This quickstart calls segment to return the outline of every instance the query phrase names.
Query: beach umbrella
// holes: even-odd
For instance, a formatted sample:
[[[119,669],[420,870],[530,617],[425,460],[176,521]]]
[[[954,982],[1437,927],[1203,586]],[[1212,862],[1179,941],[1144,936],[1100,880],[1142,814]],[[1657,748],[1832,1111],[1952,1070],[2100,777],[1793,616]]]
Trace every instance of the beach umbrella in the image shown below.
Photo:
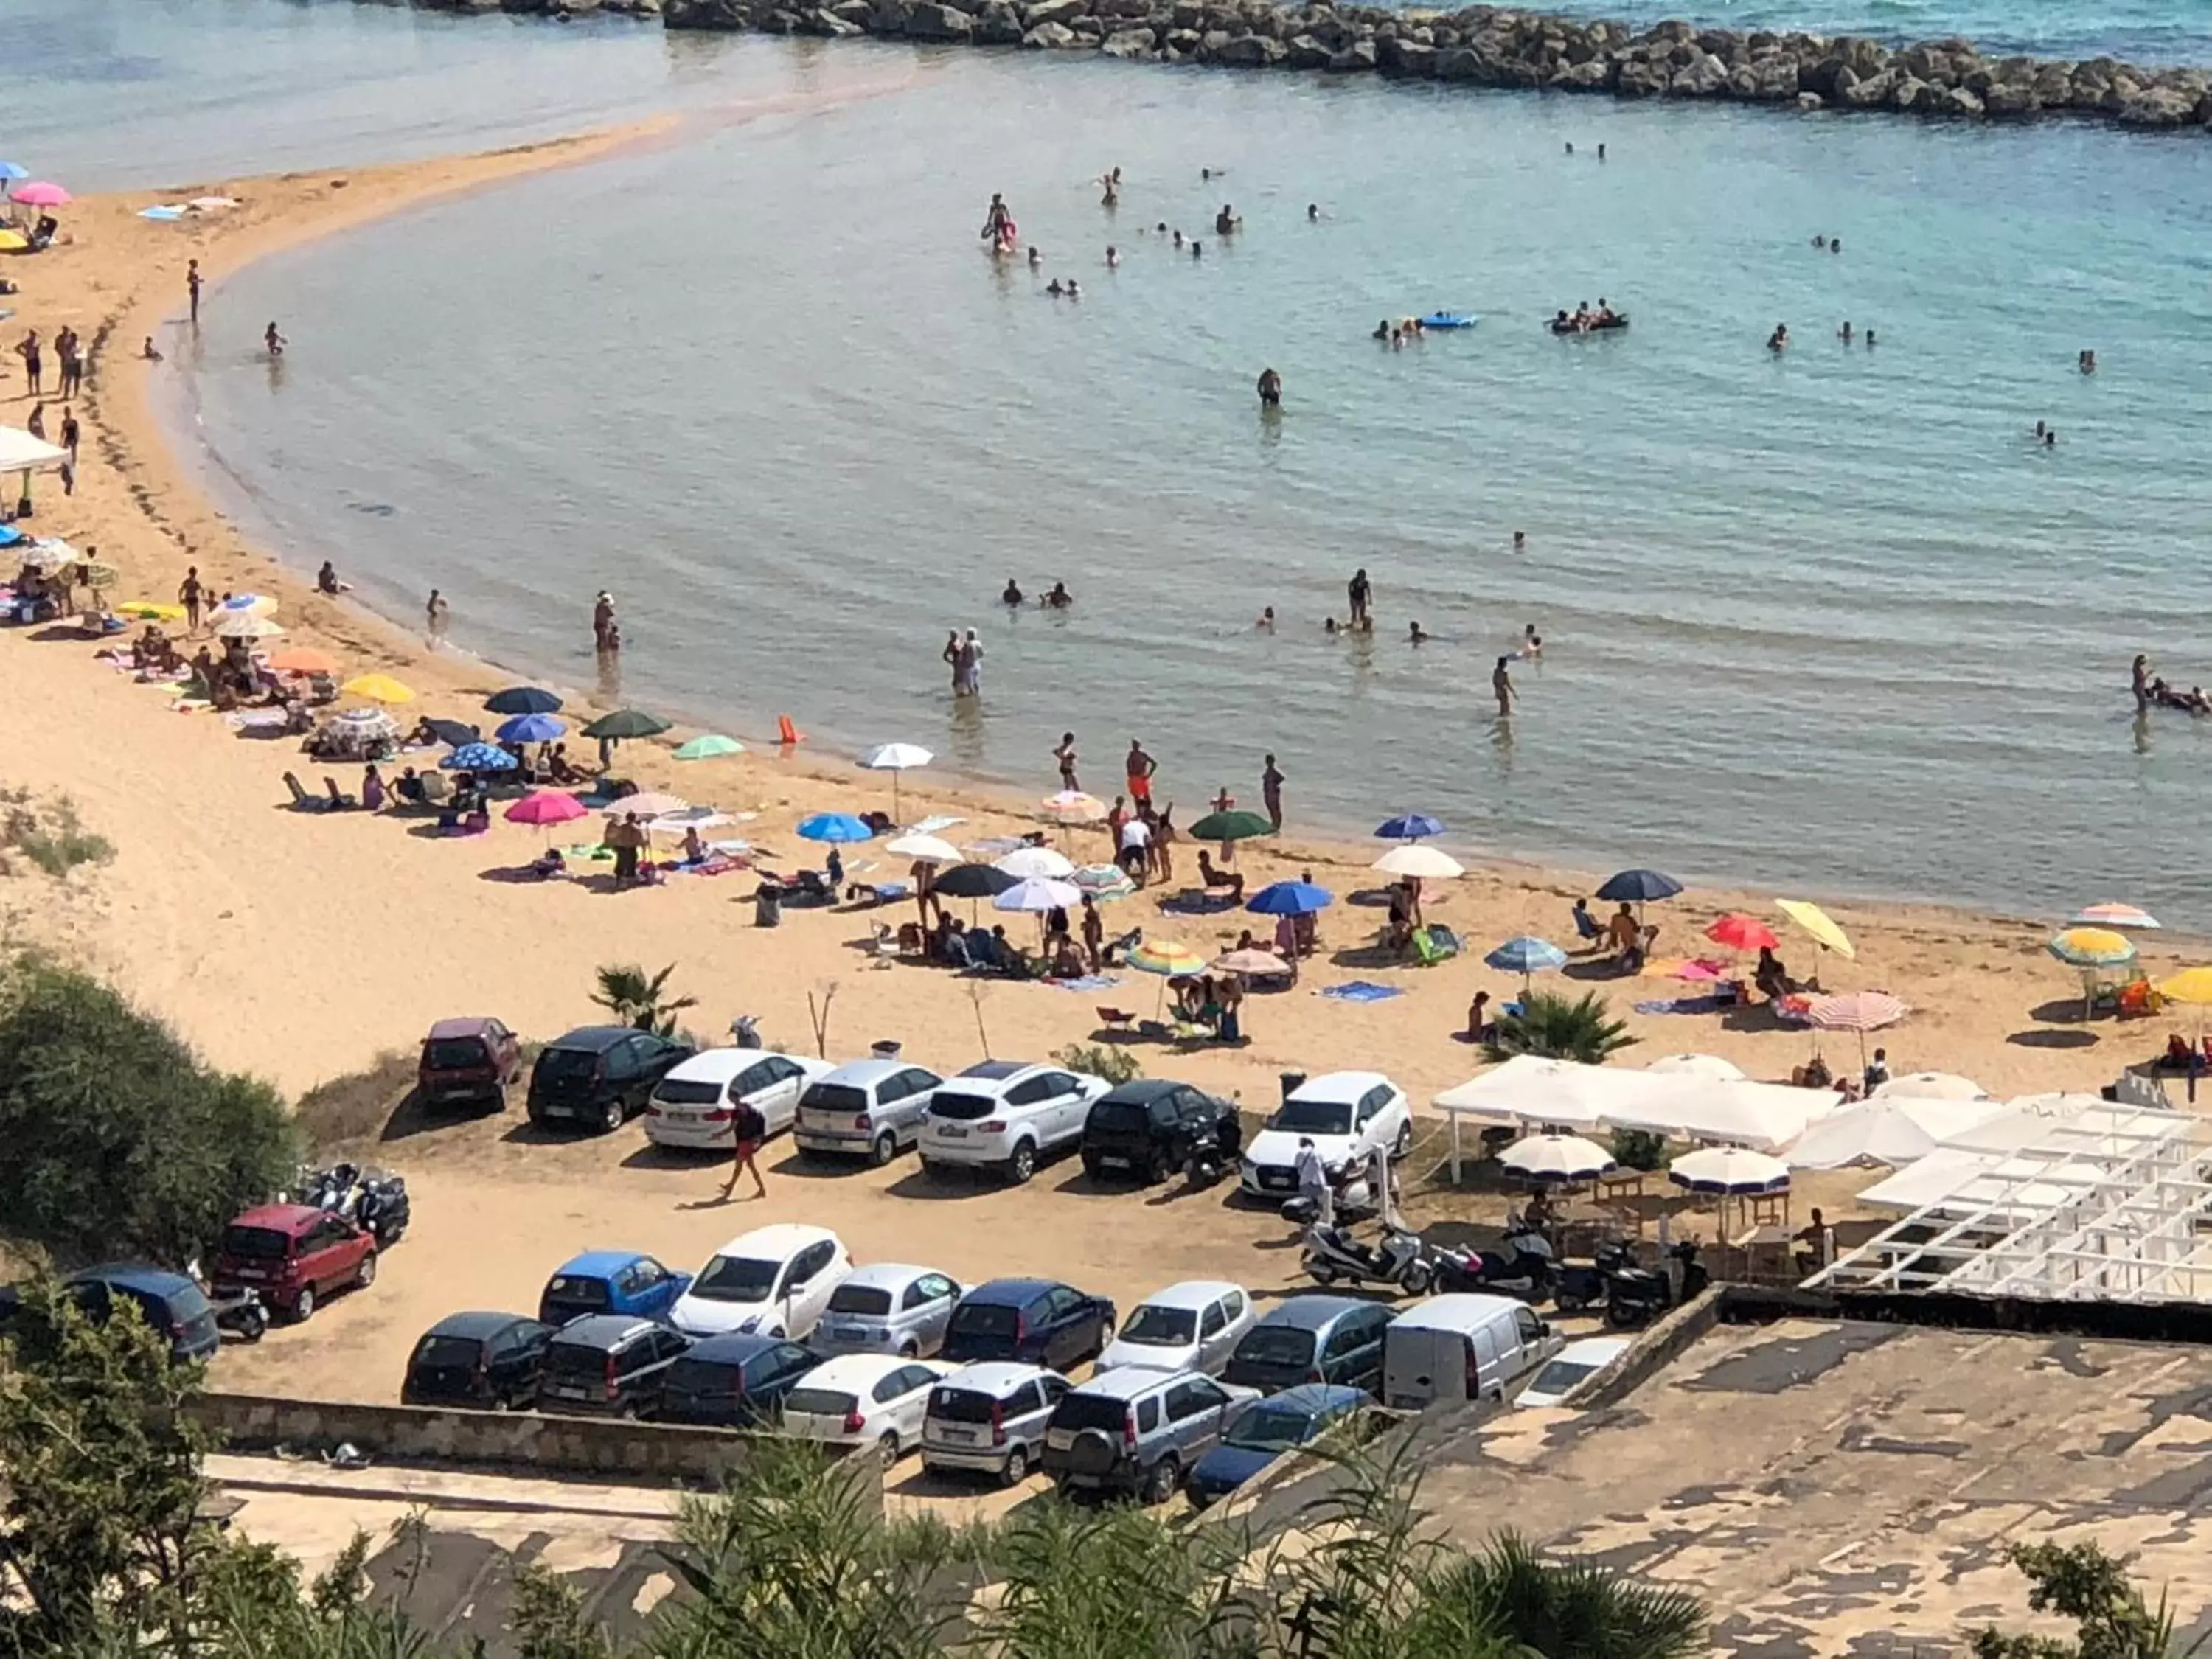
[[[480,742],[481,733],[477,726],[448,719],[429,718],[425,722],[439,741],[457,748]]]
[[[1109,808],[1096,797],[1081,791],[1064,790],[1043,799],[1039,805],[1042,816],[1062,825],[1100,822],[1108,816]]]
[[[1683,891],[1681,883],[1662,872],[1647,869],[1632,869],[1620,872],[1609,878],[1596,891],[1595,896],[1606,902],[1644,903],[1648,901],[1666,899]]]
[[[1079,905],[1082,893],[1069,882],[1039,877],[1021,880],[994,898],[994,908],[1000,911],[1040,914],[1056,909],[1065,910]]]
[[[29,179],[28,170],[21,165],[9,161],[0,161],[0,184],[11,184]]]
[[[1410,843],[1387,853],[1370,867],[1381,872],[1424,879],[1455,878],[1465,874],[1464,867],[1438,848]]]
[[[1206,960],[1180,943],[1170,941],[1146,941],[1131,949],[1124,957],[1125,964],[1134,970],[1168,978],[1193,976],[1206,971]]]
[[[611,814],[635,815],[642,820],[649,821],[673,817],[693,811],[690,804],[679,798],[663,792],[641,792],[611,801],[605,809]]]
[[[2148,912],[2137,907],[2114,902],[2104,902],[2085,907],[2070,920],[2069,926],[2086,926],[2119,929],[2160,930],[2163,925]]]
[[[1024,847],[994,860],[994,867],[1020,881],[1040,878],[1063,881],[1073,875],[1074,867],[1071,860],[1052,848],[1042,847]]]
[[[509,822],[548,827],[587,817],[591,811],[574,794],[556,790],[541,790],[532,793],[512,804],[502,814]]]
[[[1856,960],[1856,949],[1842,928],[1817,905],[1808,902],[1778,898],[1777,907],[1825,949],[1832,950],[1848,959]]]
[[[266,617],[248,612],[240,612],[221,618],[213,625],[213,632],[222,638],[250,640],[282,636],[286,630],[283,627]]]
[[[549,743],[563,736],[568,728],[564,721],[547,714],[531,714],[512,716],[498,727],[495,734],[500,740],[509,743]]]
[[[2185,969],[2159,983],[2157,989],[2168,1000],[2199,1006],[2212,1005],[2212,967],[2199,966]]]
[[[1866,1060],[1865,1033],[1894,1024],[1910,1012],[1909,1006],[1892,994],[1879,991],[1863,991],[1849,994],[1814,997],[1807,1006],[1806,1022],[1816,1030],[1849,1031],[1858,1035],[1862,1066]]]
[[[934,758],[933,752],[918,745],[903,743],[889,743],[874,747],[860,758],[859,764],[866,769],[889,771],[894,775],[894,821],[900,816],[899,794],[899,775],[903,770],[927,767]]]
[[[1486,964],[1498,970],[1522,974],[1524,981],[1524,996],[1528,993],[1534,972],[1554,970],[1564,966],[1568,959],[1566,953],[1550,943],[1530,936],[1519,936],[1508,940],[1491,951],[1484,958]]]
[[[1730,948],[1747,951],[1776,948],[1780,943],[1778,936],[1759,918],[1741,913],[1732,913],[1720,917],[1705,930],[1705,937]]]
[[[398,728],[392,718],[381,710],[374,708],[356,708],[347,710],[332,717],[331,724],[358,740],[368,741],[397,736]]]
[[[1297,916],[1317,913],[1333,902],[1333,895],[1324,888],[1298,879],[1277,882],[1261,890],[1243,906],[1248,911],[1260,915]]]
[[[826,843],[852,843],[871,840],[874,833],[865,822],[854,815],[835,812],[817,813],[801,820],[796,827],[796,833],[803,838]]]
[[[1952,1102],[1987,1099],[1987,1091],[1972,1079],[1956,1074],[1936,1072],[1920,1072],[1897,1076],[1875,1088],[1868,1097],[1870,1100],[1912,1099]]]
[[[380,673],[370,673],[348,681],[340,689],[347,694],[361,696],[377,702],[389,704],[403,704],[413,701],[416,694],[411,689],[391,676]]]
[[[1225,843],[1275,833],[1271,820],[1258,813],[1238,809],[1209,813],[1190,824],[1185,833],[1190,841]]]
[[[10,199],[27,206],[40,207],[57,207],[69,204],[73,198],[66,189],[51,181],[33,180],[20,184],[11,183],[7,192]]]
[[[558,712],[563,706],[562,699],[551,691],[534,687],[514,687],[503,690],[487,698],[484,706],[488,711],[502,714],[548,714]]]
[[[1504,1148],[1498,1158],[1504,1170],[1542,1185],[1575,1184],[1595,1179],[1617,1168],[1617,1161],[1606,1147],[1578,1135],[1540,1133],[1524,1137]]]
[[[888,842],[884,850],[889,854],[932,865],[957,865],[964,861],[964,855],[950,843],[936,836],[924,834],[907,834]]]
[[[969,899],[994,898],[1018,884],[1020,879],[986,864],[962,863],[945,870],[933,878],[932,888],[935,893],[947,896]]]
[[[1686,1053],[1665,1057],[1650,1062],[1641,1069],[1656,1073],[1688,1076],[1715,1082],[1742,1081],[1746,1075],[1737,1066],[1717,1056],[1695,1053]]]
[[[1444,833],[1445,827],[1441,821],[1427,814],[1404,814],[1386,820],[1373,832],[1376,838],[1411,842]]]
[[[269,659],[269,666],[278,672],[311,674],[330,674],[337,672],[340,665],[334,653],[316,647],[296,646],[276,651]]]
[[[1832,1170],[1862,1164],[1902,1165],[1928,1154],[1942,1140],[2002,1109],[1997,1102],[1979,1100],[1887,1097],[1880,1094],[1844,1107],[1812,1122],[1800,1138],[1782,1154],[1794,1170]]]
[[[0,252],[21,252],[30,247],[30,239],[21,231],[11,228],[0,228]]]
[[[2135,945],[2120,933],[2104,928],[2090,927],[2071,927],[2058,933],[2045,943],[2046,952],[2069,965],[2080,968],[2117,967],[2132,961],[2138,955]]]
[[[1787,1191],[1790,1182],[1790,1167],[1778,1158],[1739,1147],[1716,1146],[1700,1149],[1675,1158],[1669,1164],[1669,1179],[1675,1184],[1694,1192],[1735,1195],[1749,1195]]]
[[[582,736],[596,739],[622,740],[649,737],[667,731],[672,723],[644,711],[634,709],[621,709],[600,718],[582,728]]]
[[[439,762],[441,769],[471,772],[501,772],[516,769],[520,764],[509,752],[493,744],[475,742],[459,747]]]
[[[217,617],[242,613],[264,616],[273,614],[278,607],[276,600],[270,597],[251,593],[233,594],[214,606],[211,614]]]
[[[736,739],[720,734],[708,733],[701,735],[687,741],[674,750],[674,758],[680,761],[693,761],[744,753],[744,745]]]
[[[1128,896],[1137,890],[1135,884],[1125,870],[1113,864],[1097,864],[1078,867],[1067,879],[1082,893],[1098,902],[1109,902]]]
[[[96,590],[110,586],[119,580],[119,573],[114,566],[100,562],[88,562],[82,566],[82,578],[86,584]]]
[[[1279,976],[1291,975],[1293,970],[1290,963],[1271,951],[1255,947],[1230,951],[1215,957],[1208,965],[1212,971],[1246,976]]]

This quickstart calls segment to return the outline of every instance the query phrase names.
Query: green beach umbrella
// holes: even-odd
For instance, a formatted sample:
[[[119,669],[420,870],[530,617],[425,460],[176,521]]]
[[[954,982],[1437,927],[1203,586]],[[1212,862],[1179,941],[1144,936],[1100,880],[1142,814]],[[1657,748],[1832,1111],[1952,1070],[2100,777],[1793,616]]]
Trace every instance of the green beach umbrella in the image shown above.
[[[639,709],[622,709],[604,716],[582,728],[581,735],[593,738],[628,739],[653,736],[669,730],[672,723]]]
[[[1212,812],[1190,824],[1185,833],[1194,842],[1226,842],[1275,833],[1269,819],[1257,813],[1241,810]]]
[[[720,734],[708,733],[690,739],[674,750],[674,758],[682,761],[692,761],[743,753],[744,745],[733,738]]]

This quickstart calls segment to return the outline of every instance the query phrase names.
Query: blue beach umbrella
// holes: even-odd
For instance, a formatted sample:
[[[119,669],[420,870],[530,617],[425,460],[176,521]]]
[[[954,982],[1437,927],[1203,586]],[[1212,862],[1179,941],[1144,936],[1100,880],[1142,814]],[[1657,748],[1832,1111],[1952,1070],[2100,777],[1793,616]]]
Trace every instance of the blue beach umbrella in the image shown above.
[[[1642,902],[1674,896],[1684,890],[1680,883],[1667,874],[1649,869],[1632,869],[1616,873],[1597,890],[1596,896],[1604,901]]]
[[[1414,813],[1394,817],[1379,825],[1374,834],[1376,838],[1406,841],[1414,841],[1443,833],[1445,826],[1438,819],[1425,814]]]
[[[515,769],[519,763],[507,751],[494,745],[479,742],[464,745],[441,761],[440,766],[446,769],[476,772],[503,771]]]
[[[798,836],[812,841],[833,843],[849,843],[868,841],[874,834],[864,821],[850,814],[830,812],[813,815],[801,821],[795,829]]]
[[[549,714],[533,713],[518,715],[507,720],[497,728],[496,735],[504,743],[544,743],[554,741],[564,735],[568,728],[566,723]]]
[[[488,698],[484,706],[490,712],[512,715],[535,714],[548,714],[558,712],[563,706],[562,700],[551,691],[532,687],[514,687],[499,691]]]
[[[1521,973],[1524,981],[1523,996],[1528,994],[1534,972],[1557,970],[1569,961],[1565,952],[1546,940],[1525,935],[1509,939],[1489,952],[1484,958],[1486,964],[1500,971]]]
[[[1279,881],[1261,890],[1245,903],[1246,910],[1261,915],[1296,916],[1316,913],[1334,902],[1331,892],[1316,884],[1297,880]]]
[[[0,160],[0,182],[10,184],[26,179],[30,176],[27,168],[12,161]]]

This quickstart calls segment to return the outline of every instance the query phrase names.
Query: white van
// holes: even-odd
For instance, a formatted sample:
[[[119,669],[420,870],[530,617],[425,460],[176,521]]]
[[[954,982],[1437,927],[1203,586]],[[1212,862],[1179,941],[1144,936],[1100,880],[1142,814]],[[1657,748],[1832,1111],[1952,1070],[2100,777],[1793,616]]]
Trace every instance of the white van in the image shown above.
[[[1404,1312],[1385,1329],[1383,1346],[1383,1404],[1391,1408],[1419,1410],[1432,1404],[1455,1404],[1480,1399],[1501,1400],[1511,1384],[1552,1358],[1565,1344],[1528,1306],[1510,1297],[1485,1294],[1449,1294],[1432,1297]]]

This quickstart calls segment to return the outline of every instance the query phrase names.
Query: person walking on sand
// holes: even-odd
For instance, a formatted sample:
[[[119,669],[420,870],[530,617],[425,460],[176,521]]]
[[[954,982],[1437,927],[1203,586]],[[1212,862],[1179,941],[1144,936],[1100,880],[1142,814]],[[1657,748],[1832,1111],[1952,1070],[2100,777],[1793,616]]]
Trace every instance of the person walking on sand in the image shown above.
[[[1499,719],[1510,718],[1512,710],[1512,705],[1517,695],[1510,678],[1509,666],[1512,659],[1510,655],[1498,657],[1492,678],[1492,688],[1498,702]]]
[[[1350,625],[1353,631],[1359,631],[1370,620],[1370,609],[1371,603],[1371,586],[1365,568],[1362,566],[1346,586],[1350,611]]]
[[[1092,895],[1085,892],[1080,902],[1082,915],[1080,929],[1084,949],[1092,974],[1102,973],[1104,965],[1103,927],[1103,919]]]
[[[766,1198],[765,1181],[757,1164],[757,1154],[767,1132],[764,1118],[757,1107],[741,1098],[734,1103],[731,1120],[734,1143],[732,1164],[730,1175],[720,1193],[722,1201],[732,1200],[738,1179],[750,1171],[755,1182],[754,1198]]]
[[[1078,755],[1074,735],[1072,732],[1064,732],[1060,744],[1053,751],[1058,764],[1059,773],[1062,791],[1068,793],[1080,792],[1077,769]]]
[[[1133,738],[1125,762],[1125,772],[1128,798],[1139,813],[1150,805],[1153,777],[1157,771],[1157,762],[1142,749],[1139,740]]]
[[[202,610],[204,594],[196,566],[190,566],[179,590],[179,601],[185,609],[188,625],[188,637],[197,636],[200,630]]]
[[[38,331],[34,329],[27,331],[14,350],[24,362],[28,394],[35,398],[42,394],[43,356]]]
[[[78,421],[70,410],[65,405],[58,431],[58,440],[61,446],[67,450],[72,466],[77,462],[81,435],[81,429]]]
[[[1272,752],[1264,756],[1263,770],[1261,778],[1264,806],[1274,830],[1280,832],[1284,821],[1281,792],[1285,779],[1277,764],[1277,757]]]
[[[198,320],[203,280],[198,258],[188,259],[188,267],[185,279],[189,300],[189,316],[191,323],[196,329]]]

